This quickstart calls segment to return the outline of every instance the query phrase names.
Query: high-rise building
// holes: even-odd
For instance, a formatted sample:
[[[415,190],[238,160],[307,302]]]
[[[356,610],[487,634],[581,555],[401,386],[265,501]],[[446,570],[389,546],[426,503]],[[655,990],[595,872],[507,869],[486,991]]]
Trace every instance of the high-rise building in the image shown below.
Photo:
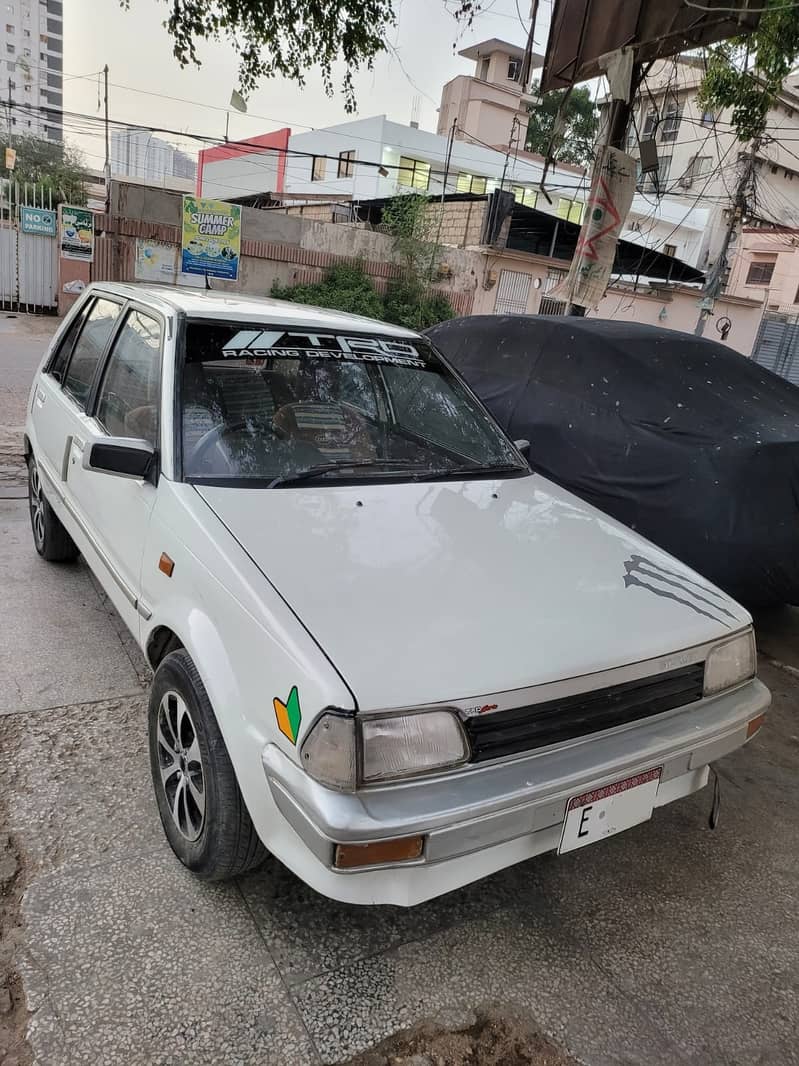
[[[132,177],[158,183],[173,177],[194,180],[196,175],[196,162],[171,144],[145,130],[129,129],[114,129],[111,134],[111,175]]]
[[[63,3],[59,0],[0,0],[0,126],[13,137],[25,135],[36,136],[59,142],[63,140]]]

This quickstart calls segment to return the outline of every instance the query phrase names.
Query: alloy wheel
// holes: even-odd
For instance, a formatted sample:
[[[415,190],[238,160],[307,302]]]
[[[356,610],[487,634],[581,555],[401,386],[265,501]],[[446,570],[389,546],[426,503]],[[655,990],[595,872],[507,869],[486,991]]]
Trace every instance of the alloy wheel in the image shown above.
[[[183,697],[174,691],[168,691],[162,698],[158,711],[157,732],[158,758],[162,785],[172,818],[181,835],[190,841],[198,840],[205,823],[205,780],[201,753],[193,720]]]
[[[31,459],[29,474],[29,506],[34,537],[38,548],[43,547],[45,536],[45,503],[41,488],[41,484],[37,464]]]

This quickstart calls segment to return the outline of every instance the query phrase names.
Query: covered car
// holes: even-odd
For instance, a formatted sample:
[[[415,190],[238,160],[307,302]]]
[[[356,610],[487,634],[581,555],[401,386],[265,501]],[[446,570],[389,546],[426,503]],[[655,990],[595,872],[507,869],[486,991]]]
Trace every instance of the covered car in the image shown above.
[[[475,316],[444,322],[426,334],[462,374],[512,438],[530,440],[530,461],[535,469],[656,543],[746,604],[799,603],[799,389],[720,343],[660,327],[587,318],[535,316]]]

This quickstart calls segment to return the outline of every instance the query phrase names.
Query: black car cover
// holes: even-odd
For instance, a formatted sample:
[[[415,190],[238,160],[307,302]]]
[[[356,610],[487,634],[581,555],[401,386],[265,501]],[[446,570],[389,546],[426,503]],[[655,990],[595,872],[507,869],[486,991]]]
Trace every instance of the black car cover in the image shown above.
[[[532,467],[645,536],[748,605],[799,601],[799,388],[719,343],[663,328],[587,318],[534,316],[476,316],[447,321],[427,331],[427,336],[457,368],[513,439],[530,439]]]

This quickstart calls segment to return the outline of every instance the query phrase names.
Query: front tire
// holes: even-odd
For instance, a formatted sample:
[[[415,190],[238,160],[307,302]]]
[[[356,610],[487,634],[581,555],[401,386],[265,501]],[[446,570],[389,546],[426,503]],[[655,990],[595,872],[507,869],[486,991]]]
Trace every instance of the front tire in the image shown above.
[[[192,659],[183,648],[166,655],[155,673],[149,701],[149,740],[152,780],[163,828],[172,849],[183,864],[199,877],[211,880],[232,878],[260,865],[268,855],[255,830],[246,807],[210,701]]]
[[[32,454],[28,459],[28,491],[29,509],[35,549],[45,560],[53,562],[71,562],[77,558],[79,551],[70,535],[64,527],[43,494],[38,466]]]

